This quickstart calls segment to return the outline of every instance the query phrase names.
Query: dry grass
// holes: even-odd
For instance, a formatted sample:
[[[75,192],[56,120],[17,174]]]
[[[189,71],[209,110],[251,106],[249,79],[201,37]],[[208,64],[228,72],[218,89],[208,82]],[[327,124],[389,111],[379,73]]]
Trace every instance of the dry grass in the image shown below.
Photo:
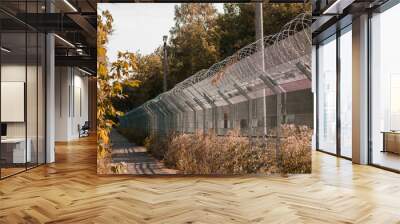
[[[293,125],[285,125],[282,129],[282,136],[285,136],[280,145],[281,153],[281,169],[283,173],[311,173],[311,152],[312,130],[305,126],[296,127]]]
[[[204,134],[200,132],[193,134],[174,134],[162,137],[153,135],[149,137],[145,140],[145,145],[154,156],[164,161],[168,167],[180,170],[185,174],[261,174],[284,173],[311,173],[311,137],[312,131],[306,127],[296,127],[292,125],[284,125],[282,128],[282,134],[283,138],[281,138],[279,156],[276,155],[276,139],[261,139],[250,141],[249,138],[240,136],[238,131],[233,131],[222,137],[214,134]]]
[[[152,155],[158,159],[162,160],[167,152],[168,148],[169,148],[168,145],[170,144],[171,140],[172,137],[176,135],[172,134],[168,136],[162,135],[151,135],[144,140],[144,146]]]

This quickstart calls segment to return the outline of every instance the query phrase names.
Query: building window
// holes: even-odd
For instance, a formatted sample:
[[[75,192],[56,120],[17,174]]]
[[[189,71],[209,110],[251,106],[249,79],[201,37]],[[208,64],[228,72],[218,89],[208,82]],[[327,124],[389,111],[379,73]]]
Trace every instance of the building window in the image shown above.
[[[340,150],[341,156],[352,158],[352,38],[351,25],[341,31],[340,42],[340,102]]]
[[[336,67],[336,51],[337,53],[336,44],[336,35],[334,35],[321,43],[318,48],[318,55],[317,59],[318,67],[318,94],[317,92],[318,102],[318,149],[324,151],[332,153],[336,153],[336,89],[336,78],[337,74]]]
[[[399,101],[400,91],[400,65],[399,61],[400,43],[399,45],[400,34],[396,28],[400,19],[400,4],[399,4],[379,14],[375,14],[371,19],[371,32],[372,36],[371,51],[371,77],[370,118],[371,122],[370,129],[372,143],[371,154],[371,159],[373,164],[397,170],[400,170],[400,105]]]

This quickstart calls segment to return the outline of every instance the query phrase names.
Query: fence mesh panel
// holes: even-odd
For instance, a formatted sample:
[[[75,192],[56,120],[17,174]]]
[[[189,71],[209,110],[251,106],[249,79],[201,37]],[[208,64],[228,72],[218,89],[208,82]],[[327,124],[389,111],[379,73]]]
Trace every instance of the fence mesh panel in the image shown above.
[[[209,68],[199,71],[171,89],[120,117],[120,127],[144,135],[156,134],[160,136],[164,136],[170,133],[194,133],[195,131],[214,132],[220,135],[224,135],[230,130],[239,130],[242,135],[256,138],[277,139],[277,148],[279,147],[280,127],[283,124],[305,125],[312,128],[313,122],[313,97],[311,91],[311,34],[310,30],[311,16],[306,14],[301,14],[284,26],[279,33],[265,37],[248,45],[229,57],[213,65]]]

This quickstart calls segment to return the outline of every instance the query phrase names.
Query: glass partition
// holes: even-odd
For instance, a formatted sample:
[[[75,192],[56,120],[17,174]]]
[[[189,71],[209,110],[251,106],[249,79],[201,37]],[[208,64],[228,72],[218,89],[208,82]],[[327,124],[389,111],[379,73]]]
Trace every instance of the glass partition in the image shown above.
[[[0,107],[1,133],[0,156],[0,178],[4,178],[36,166],[45,163],[45,67],[45,35],[22,21],[17,19],[11,14],[0,12],[0,46],[1,55],[0,59],[1,103]],[[0,6],[20,15],[17,16],[23,16],[25,12],[32,13],[36,13],[43,9],[43,1],[31,1],[33,2],[21,1],[17,2],[1,1]]]
[[[1,113],[2,135],[1,144],[2,168],[1,173],[3,178],[22,171],[26,169],[26,162],[30,162],[31,155],[31,151],[26,149],[26,116],[25,112],[26,82],[27,68],[26,63],[27,55],[26,40],[26,32],[2,33],[1,38],[2,53],[1,62]]]

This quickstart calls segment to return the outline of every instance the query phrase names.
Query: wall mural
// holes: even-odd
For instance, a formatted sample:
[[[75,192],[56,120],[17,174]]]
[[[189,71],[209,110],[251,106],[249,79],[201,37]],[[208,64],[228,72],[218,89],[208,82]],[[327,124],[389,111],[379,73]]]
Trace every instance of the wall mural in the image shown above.
[[[170,4],[105,4],[98,5],[98,167],[98,174],[129,174],[146,175],[199,174],[206,175],[311,173],[311,141],[313,126],[313,95],[311,91],[311,16],[308,4],[297,4],[290,7],[263,5],[263,18],[258,16],[264,29],[264,34],[255,31],[254,23],[257,7],[253,4],[214,4],[208,3]],[[146,26],[140,25],[143,18],[139,11],[144,7],[166,16],[163,21],[172,21],[164,36],[161,32],[157,37],[159,42],[151,52],[146,49],[158,31],[157,20],[149,14]],[[127,22],[120,20],[118,15],[129,9],[132,14],[129,24],[136,32],[123,30]],[[285,14],[286,18],[272,19],[278,14]],[[134,36],[127,38],[130,32]],[[121,45],[124,38],[127,42]]]

